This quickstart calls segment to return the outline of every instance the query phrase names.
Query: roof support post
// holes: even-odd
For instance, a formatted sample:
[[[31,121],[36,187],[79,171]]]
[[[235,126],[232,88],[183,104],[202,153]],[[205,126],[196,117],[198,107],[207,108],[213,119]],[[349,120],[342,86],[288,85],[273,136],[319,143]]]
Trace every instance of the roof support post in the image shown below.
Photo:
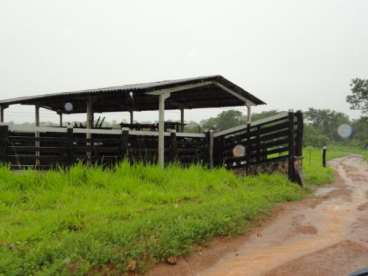
[[[40,126],[40,106],[36,105],[35,108],[35,126],[38,127]]]
[[[249,105],[245,106],[247,107],[247,124],[250,124],[251,122],[251,106]]]
[[[159,95],[159,128],[158,147],[158,163],[161,168],[164,168],[165,161],[164,160],[165,144],[164,146],[165,124],[165,100],[170,97],[170,93],[164,93]]]
[[[58,113],[59,117],[59,126],[62,127],[63,125],[63,114],[62,113]]]
[[[130,115],[130,124],[132,125],[134,122],[134,115],[133,111],[129,111]]]
[[[92,129],[93,127],[93,104],[92,99],[90,96],[87,101],[87,106],[86,108],[87,112],[87,116],[86,120],[87,120],[86,124],[86,128],[88,129]],[[87,138],[91,136],[91,133],[87,132]]]
[[[180,126],[181,132],[184,132],[184,108],[181,108],[180,111],[180,124],[181,124]]]

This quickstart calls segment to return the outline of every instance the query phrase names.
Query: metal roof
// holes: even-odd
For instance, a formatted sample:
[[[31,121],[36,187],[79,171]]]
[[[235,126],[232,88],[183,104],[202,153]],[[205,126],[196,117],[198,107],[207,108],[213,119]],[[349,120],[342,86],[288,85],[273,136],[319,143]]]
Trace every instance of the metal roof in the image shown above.
[[[166,102],[166,109],[175,109],[182,108],[186,109],[197,108],[239,106],[244,105],[245,101],[251,105],[256,105],[265,104],[264,102],[240,87],[231,82],[222,76],[218,75],[210,76],[145,83],[133,84],[75,91],[14,98],[12,99],[0,100],[0,106],[6,106],[15,104],[34,105],[38,105],[57,112],[64,113],[82,113],[86,111],[86,100],[91,97],[94,103],[92,108],[96,112],[132,111],[154,110],[158,110],[158,97],[151,94],[160,91],[175,91]],[[73,111],[67,112],[63,109],[67,101],[73,103]]]

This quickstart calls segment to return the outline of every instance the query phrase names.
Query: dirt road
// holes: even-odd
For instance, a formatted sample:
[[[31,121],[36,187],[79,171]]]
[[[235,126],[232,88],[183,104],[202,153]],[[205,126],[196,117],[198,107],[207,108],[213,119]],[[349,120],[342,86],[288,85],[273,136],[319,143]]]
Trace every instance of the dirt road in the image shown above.
[[[368,164],[358,156],[350,156],[331,162],[331,166],[336,167],[337,175],[336,183],[327,187],[319,188],[316,192],[314,198],[310,198],[303,201],[285,205],[272,220],[254,231],[250,236],[239,238],[234,241],[227,242],[218,242],[198,254],[182,260],[175,267],[158,266],[151,275],[188,275],[211,276],[264,275],[347,275],[352,272],[363,267],[368,267]]]

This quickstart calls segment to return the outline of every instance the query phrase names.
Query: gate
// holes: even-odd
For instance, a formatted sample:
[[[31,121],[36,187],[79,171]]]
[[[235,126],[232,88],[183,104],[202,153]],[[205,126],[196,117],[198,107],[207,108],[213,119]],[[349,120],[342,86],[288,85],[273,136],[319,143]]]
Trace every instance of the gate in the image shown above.
[[[283,171],[288,174],[290,180],[302,184],[302,162],[303,128],[303,113],[299,111],[297,112],[284,112],[273,117],[250,124],[215,133],[213,143],[214,143],[213,160],[214,166],[220,166],[224,165],[227,168],[237,170],[247,175],[262,172]]]

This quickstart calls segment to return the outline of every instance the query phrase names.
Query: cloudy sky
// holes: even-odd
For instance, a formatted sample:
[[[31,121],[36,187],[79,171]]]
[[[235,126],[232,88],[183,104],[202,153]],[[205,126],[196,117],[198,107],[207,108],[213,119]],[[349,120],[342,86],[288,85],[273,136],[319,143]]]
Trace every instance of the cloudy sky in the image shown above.
[[[245,1],[188,0],[184,1],[168,0],[142,1],[102,0],[0,0],[0,99],[4,98],[132,83],[216,74],[221,74],[267,102],[268,106],[256,108],[256,112],[271,109],[285,110],[289,109],[328,108],[346,112],[355,118],[359,113],[350,111],[345,101],[351,78],[355,77],[368,78],[368,0],[273,0]],[[6,111],[6,120],[33,121],[33,108],[14,106]],[[187,119],[198,120],[217,114],[221,109],[187,111]],[[158,114],[146,112],[135,117],[141,120],[155,120]],[[41,115],[43,120],[57,120],[56,114],[43,111]],[[127,114],[116,114],[109,117],[117,120],[128,118]],[[175,120],[179,117],[179,112],[169,111],[168,117]]]

